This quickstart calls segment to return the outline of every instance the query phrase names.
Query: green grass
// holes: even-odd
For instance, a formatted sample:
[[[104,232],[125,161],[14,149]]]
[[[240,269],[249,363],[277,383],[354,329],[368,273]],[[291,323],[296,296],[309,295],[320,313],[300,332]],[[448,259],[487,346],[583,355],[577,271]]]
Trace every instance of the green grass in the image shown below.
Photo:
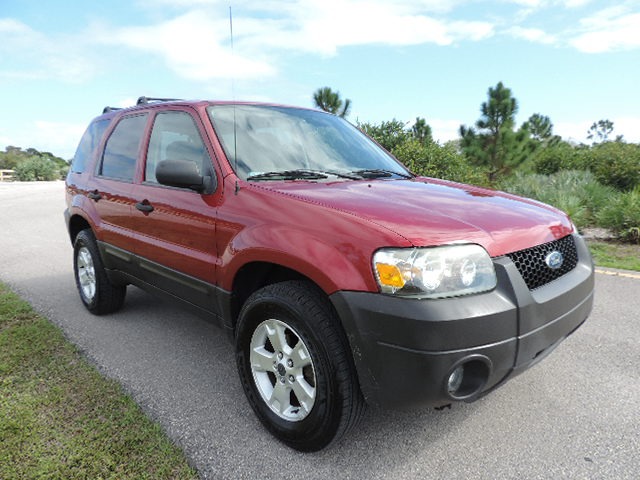
[[[589,242],[589,246],[595,262],[597,266],[640,271],[640,245],[625,244],[602,242]]]
[[[0,284],[0,479],[196,479],[198,475],[187,463],[181,451],[169,441],[159,426],[149,420],[131,398],[125,395],[118,383],[106,379],[83,359],[77,350],[65,340],[59,329],[35,313],[29,305]]]

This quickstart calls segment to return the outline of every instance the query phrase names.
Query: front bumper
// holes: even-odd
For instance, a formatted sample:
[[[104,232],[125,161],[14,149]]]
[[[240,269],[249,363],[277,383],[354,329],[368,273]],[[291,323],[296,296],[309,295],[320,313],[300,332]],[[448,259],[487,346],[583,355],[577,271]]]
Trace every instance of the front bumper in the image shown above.
[[[584,322],[591,310],[593,302],[594,277],[592,260],[584,241],[576,235],[575,240],[578,253],[578,264],[572,271],[548,284],[533,291],[528,289],[512,261],[507,256],[494,259],[498,283],[496,289],[484,294],[438,300],[405,298],[366,292],[336,292],[331,297],[349,339],[362,391],[368,403],[385,408],[400,408],[413,405],[442,405],[457,400],[473,401],[538,362]],[[449,377],[460,364],[466,365],[467,386],[453,394],[448,386]]]

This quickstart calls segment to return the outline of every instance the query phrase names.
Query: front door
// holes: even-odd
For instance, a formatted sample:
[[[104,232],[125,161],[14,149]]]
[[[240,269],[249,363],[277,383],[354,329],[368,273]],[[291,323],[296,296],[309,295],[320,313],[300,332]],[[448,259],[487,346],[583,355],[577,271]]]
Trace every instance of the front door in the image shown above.
[[[184,110],[170,110],[157,113],[154,118],[141,183],[135,187],[135,203],[132,210],[136,245],[135,252],[139,259],[141,268],[139,274],[143,280],[162,290],[170,292],[203,309],[217,313],[215,290],[217,257],[215,231],[215,217],[219,192],[200,193],[189,189],[164,186],[156,182],[155,169],[159,162],[165,160],[184,160],[194,162],[202,175],[216,175],[210,154],[203,139],[201,127],[190,113]]]

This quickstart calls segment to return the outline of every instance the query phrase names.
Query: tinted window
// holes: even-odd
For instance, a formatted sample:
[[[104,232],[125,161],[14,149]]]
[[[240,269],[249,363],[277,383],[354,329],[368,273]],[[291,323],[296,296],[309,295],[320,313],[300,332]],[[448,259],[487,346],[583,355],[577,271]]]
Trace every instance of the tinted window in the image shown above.
[[[107,177],[129,181],[133,180],[138,153],[141,140],[146,123],[147,115],[137,115],[139,116],[125,117],[120,121],[106,142],[100,174]]]
[[[156,116],[149,145],[145,170],[145,181],[157,183],[155,172],[158,163],[165,160],[187,160],[196,164],[201,175],[206,175],[209,169],[210,160],[201,137],[192,118],[188,113],[175,111],[161,113]]]
[[[106,129],[110,123],[110,119],[106,119],[92,122],[85,132],[79,144],[74,156],[71,168],[71,171],[77,173],[82,173],[84,170],[86,165],[91,159],[95,150],[99,145]]]

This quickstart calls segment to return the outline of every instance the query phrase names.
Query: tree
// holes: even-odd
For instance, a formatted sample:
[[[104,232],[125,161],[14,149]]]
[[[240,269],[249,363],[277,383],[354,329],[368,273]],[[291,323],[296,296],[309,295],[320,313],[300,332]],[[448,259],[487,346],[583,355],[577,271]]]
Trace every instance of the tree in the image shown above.
[[[33,156],[16,166],[15,171],[16,178],[20,181],[50,181],[59,178],[59,169],[53,161],[47,158],[40,156]]]
[[[419,142],[422,146],[433,141],[432,135],[432,131],[431,127],[427,124],[424,118],[417,117],[416,121],[411,129],[411,133],[413,138]]]
[[[477,184],[486,184],[486,176],[484,172],[470,165],[454,143],[448,143],[442,146],[433,141],[421,144],[415,138],[410,138],[392,150],[392,154],[415,174],[466,183]]]
[[[398,146],[406,142],[411,136],[405,128],[406,124],[404,122],[394,119],[390,121],[384,121],[379,124],[380,125],[368,123],[358,123],[358,127],[377,142],[385,149],[390,152]]]
[[[313,97],[316,106],[322,110],[345,118],[349,113],[351,105],[351,100],[349,99],[341,100],[339,91],[334,91],[329,87],[322,87],[314,92]]]
[[[594,144],[596,143],[608,141],[609,135],[613,132],[614,126],[613,122],[607,119],[603,119],[593,123],[587,133],[587,139],[592,140]]]
[[[463,151],[471,161],[477,165],[489,167],[489,181],[494,182],[500,175],[507,174],[525,161],[528,155],[534,148],[529,138],[529,133],[525,127],[514,132],[515,116],[518,110],[517,100],[512,96],[511,90],[499,82],[495,88],[490,87],[488,91],[488,101],[481,103],[481,118],[476,122],[475,127],[467,127],[463,125],[460,127],[461,145]]]
[[[549,117],[535,112],[522,127],[527,129],[533,139],[543,143],[548,142],[553,136],[553,125]]]

